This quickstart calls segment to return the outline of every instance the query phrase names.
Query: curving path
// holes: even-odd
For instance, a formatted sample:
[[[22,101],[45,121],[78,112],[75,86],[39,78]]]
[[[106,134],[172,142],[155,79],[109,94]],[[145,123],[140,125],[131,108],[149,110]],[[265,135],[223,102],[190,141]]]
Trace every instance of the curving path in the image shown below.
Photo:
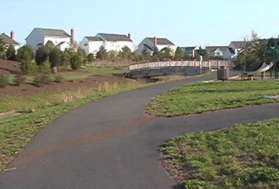
[[[54,122],[40,134],[33,141],[20,156],[10,166],[15,169],[0,176],[0,188],[7,189],[126,189],[170,189],[177,183],[169,177],[160,164],[159,145],[171,138],[184,133],[206,130],[214,130],[229,127],[236,123],[250,122],[279,117],[279,104],[250,107],[234,110],[227,110],[171,119],[165,118],[156,118],[149,116],[144,113],[145,106],[152,97],[182,85],[215,78],[211,75],[174,82],[109,97],[69,113]]]

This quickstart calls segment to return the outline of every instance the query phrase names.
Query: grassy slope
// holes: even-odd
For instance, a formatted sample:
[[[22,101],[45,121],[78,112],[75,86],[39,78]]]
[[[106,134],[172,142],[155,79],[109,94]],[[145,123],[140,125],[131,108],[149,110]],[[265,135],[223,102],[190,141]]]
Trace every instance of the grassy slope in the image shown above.
[[[279,120],[271,120],[252,124],[247,124],[221,131],[205,133],[191,134],[179,137],[167,143],[162,149],[167,167],[171,174],[176,176],[183,185],[190,189],[208,189],[213,188],[217,189],[230,188],[279,188]]]
[[[213,111],[223,109],[241,107],[249,105],[256,105],[275,102],[274,101],[263,96],[279,95],[279,81],[233,81],[231,82],[204,83],[191,86],[187,86],[160,96],[158,97],[148,106],[147,111],[153,114],[160,116],[173,116],[186,115],[194,113],[199,113],[209,111]]]

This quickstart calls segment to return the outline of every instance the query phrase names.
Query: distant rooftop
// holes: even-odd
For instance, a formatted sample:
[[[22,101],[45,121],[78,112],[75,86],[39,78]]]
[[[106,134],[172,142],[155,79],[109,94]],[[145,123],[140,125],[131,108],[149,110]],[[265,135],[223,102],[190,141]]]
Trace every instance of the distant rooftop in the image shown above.
[[[89,41],[103,41],[100,37],[92,36],[86,36],[85,38]]]
[[[11,36],[9,36],[4,33],[3,32],[0,36],[0,40],[6,44],[11,45],[19,45],[19,43],[14,40],[9,37]]]
[[[175,44],[166,38],[157,38],[157,44],[160,45],[175,45]],[[147,39],[151,41],[153,42],[151,43],[155,43],[155,38],[153,37],[154,38],[150,37],[147,37],[149,38],[145,38]]]
[[[231,47],[227,46],[208,46],[207,45],[206,50],[210,52],[214,52],[215,50],[219,49],[224,52],[224,51],[228,50],[232,53],[234,53],[233,49]]]
[[[129,35],[117,34],[110,34],[104,33],[100,33],[96,35],[98,36],[96,37],[100,37],[106,41],[125,41],[132,42],[132,40],[127,36]]]
[[[37,31],[41,33],[42,35],[47,36],[63,37],[71,37],[68,33],[63,30],[59,29],[42,28],[41,28],[34,28],[33,32],[34,31]]]

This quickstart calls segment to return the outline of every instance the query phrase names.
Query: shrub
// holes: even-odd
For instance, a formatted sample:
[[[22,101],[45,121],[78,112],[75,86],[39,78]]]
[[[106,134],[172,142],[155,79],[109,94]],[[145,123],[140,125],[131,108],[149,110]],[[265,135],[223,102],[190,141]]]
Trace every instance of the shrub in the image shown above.
[[[19,86],[24,83],[25,83],[25,77],[22,75],[16,75],[13,81],[13,82],[15,86]]]
[[[4,75],[0,75],[0,88],[3,88],[7,86],[8,84],[9,86],[9,77]]]
[[[45,84],[49,84],[51,81],[51,79],[49,75],[47,74],[42,73],[37,75],[36,75],[34,79],[33,84],[38,87],[39,87]]]
[[[54,80],[54,82],[59,83],[63,82],[64,79],[63,76],[59,75],[55,75]]]
[[[81,64],[81,59],[79,55],[78,54],[74,54],[71,58],[70,60],[71,68],[74,70],[76,70],[80,68]]]

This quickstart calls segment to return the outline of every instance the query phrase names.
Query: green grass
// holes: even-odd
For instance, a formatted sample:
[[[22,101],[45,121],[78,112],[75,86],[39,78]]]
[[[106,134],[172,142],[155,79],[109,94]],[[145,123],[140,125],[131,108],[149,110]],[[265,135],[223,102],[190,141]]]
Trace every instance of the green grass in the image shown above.
[[[164,155],[164,161],[169,172],[177,178],[185,186],[189,189],[214,189],[237,188],[253,189],[257,188],[262,189],[272,189],[279,188],[279,119],[250,124],[243,124],[226,130],[204,133],[188,134],[175,139],[162,146],[162,151]]]
[[[119,74],[122,73],[128,69],[128,67],[124,65],[88,65],[83,67],[79,70],[75,71],[61,72],[60,75],[66,80],[82,80],[90,77],[101,76],[111,76],[115,74]]]
[[[200,113],[210,111],[214,111],[224,109],[241,107],[249,105],[257,105],[269,103],[276,102],[275,100],[266,98],[266,96],[270,96],[279,95],[279,81],[233,81],[229,82],[225,82],[203,83],[197,84],[190,86],[186,86],[176,90],[167,93],[157,97],[151,102],[147,108],[147,111],[152,114],[159,116],[174,116],[187,115],[195,113]]]

